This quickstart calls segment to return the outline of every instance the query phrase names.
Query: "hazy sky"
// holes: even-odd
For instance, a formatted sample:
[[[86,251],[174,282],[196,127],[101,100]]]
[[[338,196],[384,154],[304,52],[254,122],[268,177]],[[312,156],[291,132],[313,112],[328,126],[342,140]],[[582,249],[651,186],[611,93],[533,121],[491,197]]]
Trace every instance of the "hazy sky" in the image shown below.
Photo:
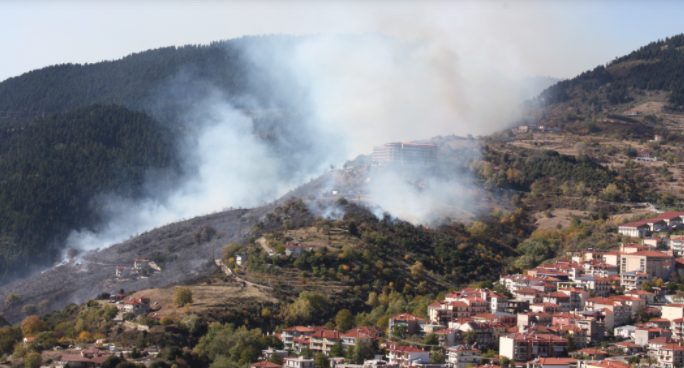
[[[0,1],[0,80],[51,64],[70,62],[92,62],[118,58],[130,53],[163,46],[203,43],[246,35],[282,33],[303,34],[380,32],[399,37],[412,38],[439,36],[440,32],[476,40],[484,47],[504,48],[517,55],[518,68],[526,74],[568,77],[630,51],[653,40],[684,32],[684,3],[675,1],[560,1],[554,2],[518,1],[446,2],[404,1],[343,2],[321,1],[257,1],[44,1]],[[416,34],[415,23],[425,27],[425,34]]]

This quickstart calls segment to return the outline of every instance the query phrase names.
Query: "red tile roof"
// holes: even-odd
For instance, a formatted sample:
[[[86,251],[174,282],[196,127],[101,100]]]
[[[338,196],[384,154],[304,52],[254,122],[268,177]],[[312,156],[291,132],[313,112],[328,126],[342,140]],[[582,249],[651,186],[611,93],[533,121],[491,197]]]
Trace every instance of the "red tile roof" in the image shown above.
[[[655,258],[672,258],[673,256],[669,254],[663,252],[651,250],[646,250],[642,251],[637,252],[624,254],[623,256],[643,256]]]
[[[334,340],[340,339],[340,332],[336,330],[322,329],[318,329],[310,336],[313,338],[323,339]]]
[[[396,315],[391,319],[394,321],[425,321],[425,319],[411,314],[409,313],[401,313],[403,314]]]
[[[280,368],[283,366],[269,361],[260,361],[252,364],[251,363],[251,367],[260,368]]]
[[[404,345],[391,345],[389,348],[390,351],[395,352],[425,352],[425,350],[417,347]]]
[[[342,338],[366,339],[374,339],[380,336],[380,331],[373,327],[363,326],[365,327],[358,327],[341,334]]]
[[[560,365],[565,366],[572,365],[574,366],[577,362],[577,360],[573,358],[539,358],[534,362],[543,366],[556,365]]]

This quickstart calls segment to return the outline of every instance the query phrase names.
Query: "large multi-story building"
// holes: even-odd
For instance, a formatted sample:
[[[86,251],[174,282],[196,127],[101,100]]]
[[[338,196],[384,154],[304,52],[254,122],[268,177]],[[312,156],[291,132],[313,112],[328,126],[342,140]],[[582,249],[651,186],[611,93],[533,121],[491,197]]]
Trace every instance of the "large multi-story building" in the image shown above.
[[[658,277],[662,279],[667,279],[672,271],[674,257],[670,254],[664,252],[648,250],[631,253],[622,253],[620,256],[620,273],[637,272],[645,273],[650,277]]]
[[[400,142],[386,143],[382,146],[374,147],[372,156],[373,162],[380,164],[418,165],[424,165],[434,163],[437,157],[437,149],[436,145],[430,144],[404,143]]]
[[[567,355],[568,347],[568,340],[562,337],[550,334],[528,334],[516,333],[500,337],[499,350],[499,355],[504,356],[512,360],[525,362],[538,357],[562,357]]]

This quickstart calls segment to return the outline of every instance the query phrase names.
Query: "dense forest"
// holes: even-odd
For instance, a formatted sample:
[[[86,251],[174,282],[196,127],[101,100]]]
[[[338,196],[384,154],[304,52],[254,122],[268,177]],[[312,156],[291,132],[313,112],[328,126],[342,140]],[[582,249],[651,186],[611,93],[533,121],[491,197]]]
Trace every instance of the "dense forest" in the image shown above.
[[[162,89],[182,72],[187,79],[194,78],[207,80],[224,87],[226,91],[237,91],[244,90],[246,81],[239,54],[233,47],[233,42],[222,42],[204,46],[167,47],[133,54],[118,60],[101,62],[92,64],[68,64],[56,65],[29,72],[6,80],[0,84],[0,111],[9,111],[30,114],[64,112],[98,103],[105,104],[117,104],[137,109],[153,108],[152,104],[157,102],[155,97]],[[192,96],[176,96],[180,98]]]
[[[617,58],[606,65],[601,65],[574,78],[560,82],[545,90],[540,97],[544,103],[551,104],[563,102],[580,95],[584,92],[603,89],[607,102],[613,104],[628,102],[631,98],[629,94],[629,89],[654,90],[661,90],[670,92],[670,107],[674,109],[681,109],[684,105],[684,35],[678,35],[648,44],[625,56]]]
[[[141,195],[147,170],[155,169],[173,174],[177,160],[170,131],[143,113],[130,111],[122,107],[97,105],[2,130],[0,137],[0,279],[13,271],[28,271],[31,266],[53,261],[60,255],[62,244],[69,230],[96,226],[99,219],[93,201],[98,195],[117,194],[134,198]]]

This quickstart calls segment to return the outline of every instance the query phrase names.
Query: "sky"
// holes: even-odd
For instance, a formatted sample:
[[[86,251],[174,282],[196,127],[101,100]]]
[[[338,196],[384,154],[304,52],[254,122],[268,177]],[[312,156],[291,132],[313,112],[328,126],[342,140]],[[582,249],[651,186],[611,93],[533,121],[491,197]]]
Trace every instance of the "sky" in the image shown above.
[[[507,49],[501,55],[515,54],[513,67],[525,75],[567,78],[617,57],[652,41],[684,32],[684,3],[675,1],[412,1],[245,1],[57,1],[7,0],[0,3],[0,81],[40,67],[69,62],[82,63],[116,59],[131,53],[166,46],[203,43],[249,35],[272,34],[354,34],[379,33],[401,38],[430,37],[444,32],[477,41],[475,45]],[[425,25],[426,34],[417,34],[415,24]],[[469,42],[463,45],[478,53],[477,47]]]

